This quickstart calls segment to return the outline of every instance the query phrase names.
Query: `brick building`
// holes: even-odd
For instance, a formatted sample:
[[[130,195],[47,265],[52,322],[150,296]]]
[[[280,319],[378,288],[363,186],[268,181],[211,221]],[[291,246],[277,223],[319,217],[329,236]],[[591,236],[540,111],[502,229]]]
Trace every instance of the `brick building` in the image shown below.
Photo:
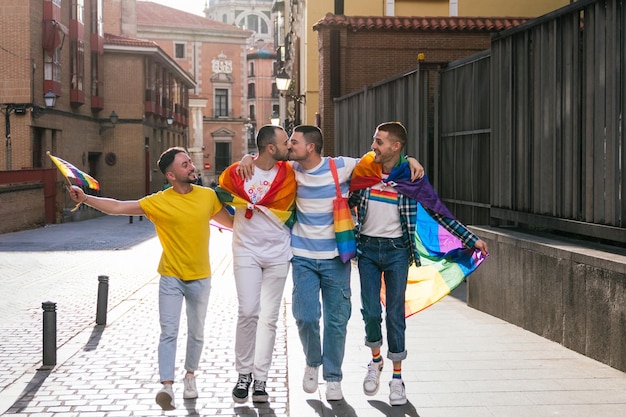
[[[74,205],[68,198],[65,186],[67,182],[56,170],[45,153],[49,151],[99,180],[102,194],[120,199],[137,198],[161,188],[163,181],[161,173],[155,170],[155,160],[166,147],[173,145],[185,145],[188,116],[189,89],[194,86],[194,80],[154,42],[104,34],[103,21],[120,21],[119,16],[133,10],[132,3],[91,1],[77,2],[50,0],[35,0],[27,3],[17,0],[0,1],[0,109],[4,115],[5,140],[0,149],[0,209],[3,219],[0,233],[80,218],[88,211],[69,212]],[[53,108],[44,108],[44,93],[52,94],[57,99]],[[115,112],[118,118],[109,118]]]
[[[405,17],[349,16],[328,14],[313,27],[319,34],[320,82],[319,86],[320,114],[320,127],[324,133],[324,154],[334,155],[334,98],[348,94],[385,79],[413,68],[417,65],[418,54],[424,54],[424,62],[439,63],[450,62],[489,48],[492,33],[510,28],[527,20],[523,18],[515,18]],[[372,121],[372,129],[377,123],[383,121]]]
[[[247,55],[248,40],[253,32],[231,25],[147,1],[120,0],[136,4],[136,25],[132,25],[133,17],[128,15],[122,17],[122,22],[115,30],[155,42],[181,67],[195,79],[196,84],[190,92],[190,124],[188,144],[193,161],[206,184],[216,179],[223,169],[248,152],[248,132],[249,110],[247,105],[248,91]]]

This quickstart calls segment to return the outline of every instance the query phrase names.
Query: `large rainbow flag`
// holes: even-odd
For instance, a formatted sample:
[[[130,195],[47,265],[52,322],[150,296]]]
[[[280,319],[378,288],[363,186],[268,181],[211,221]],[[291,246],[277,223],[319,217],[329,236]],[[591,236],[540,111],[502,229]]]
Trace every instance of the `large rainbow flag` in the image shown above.
[[[295,175],[290,165],[284,161],[278,161],[278,172],[268,191],[260,201],[252,203],[248,195],[244,190],[244,181],[236,171],[238,163],[236,163],[227,168],[219,177],[219,185],[216,189],[220,201],[237,209],[241,209],[246,210],[246,216],[252,216],[255,208],[260,210],[273,220],[280,226],[290,228],[293,224],[295,220],[295,206],[296,186]]]
[[[75,185],[86,186],[95,190],[100,190],[99,182],[89,175],[80,170],[70,163],[60,158],[54,156],[47,152],[47,154],[60,171],[67,179],[69,183],[73,178]]]
[[[408,317],[436,303],[452,291],[486,259],[479,250],[465,248],[461,241],[436,221],[426,209],[446,217],[454,219],[454,217],[441,201],[426,177],[410,182],[410,167],[404,158],[399,165],[393,169],[386,181],[393,182],[396,189],[401,193],[417,202],[416,231],[413,237],[422,266],[412,265],[409,270],[405,302],[405,315]],[[382,180],[382,166],[374,162],[374,152],[369,152],[359,161],[353,173],[351,184],[351,191],[362,189],[378,183]],[[385,297],[383,280],[380,300],[384,303]]]

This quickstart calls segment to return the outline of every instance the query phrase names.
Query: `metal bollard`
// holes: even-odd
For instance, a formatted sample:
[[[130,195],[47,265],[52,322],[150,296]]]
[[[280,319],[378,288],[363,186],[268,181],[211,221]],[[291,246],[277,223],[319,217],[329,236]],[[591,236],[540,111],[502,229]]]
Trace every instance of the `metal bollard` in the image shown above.
[[[42,303],[43,315],[43,368],[51,368],[55,366],[57,361],[56,336],[56,303],[48,301]]]
[[[129,216],[129,224],[133,224],[133,216]]]
[[[101,275],[97,277],[99,282],[98,289],[97,303],[96,324],[99,325],[106,325],[107,317],[108,293],[108,286],[109,276]]]

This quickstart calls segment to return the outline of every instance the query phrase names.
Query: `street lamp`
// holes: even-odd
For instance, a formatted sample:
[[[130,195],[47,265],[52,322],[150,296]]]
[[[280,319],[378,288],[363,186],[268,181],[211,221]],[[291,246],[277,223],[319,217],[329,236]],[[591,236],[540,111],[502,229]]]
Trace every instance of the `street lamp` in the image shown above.
[[[293,101],[293,106],[286,106],[287,108],[288,117],[285,117],[284,124],[285,122],[285,129],[289,135],[294,127],[300,123],[299,116],[299,109],[298,104],[307,102],[305,94],[294,94],[294,85],[292,80],[283,68],[275,79],[276,87],[280,92],[280,96]]]
[[[48,108],[54,107],[56,103],[57,95],[53,92],[50,90],[44,94],[44,98],[45,106]]]
[[[37,105],[31,102],[32,103],[0,103],[0,110],[5,116],[5,126],[6,166],[6,170],[12,170],[12,155],[11,132],[10,117],[11,113],[18,115],[25,115],[27,110],[30,108],[33,118],[37,118],[42,115],[46,108]],[[50,108],[55,106],[57,95],[51,91],[49,91],[43,95],[44,98],[45,106]]]
[[[275,80],[276,84],[276,88],[280,91],[281,96],[286,97],[292,100],[296,103],[306,103],[306,94],[297,95],[293,94],[290,90],[292,80],[283,68],[280,73],[276,76]]]
[[[279,74],[278,73],[275,80],[277,89],[282,93],[288,90],[291,83],[291,79],[284,69],[283,68]]]
[[[270,117],[270,121],[272,125],[276,126],[280,126],[280,117],[276,111],[274,111]]]
[[[109,129],[115,128],[115,126],[119,120],[119,116],[113,110],[109,117],[109,124],[102,124],[100,127],[99,133],[101,134],[105,131]]]

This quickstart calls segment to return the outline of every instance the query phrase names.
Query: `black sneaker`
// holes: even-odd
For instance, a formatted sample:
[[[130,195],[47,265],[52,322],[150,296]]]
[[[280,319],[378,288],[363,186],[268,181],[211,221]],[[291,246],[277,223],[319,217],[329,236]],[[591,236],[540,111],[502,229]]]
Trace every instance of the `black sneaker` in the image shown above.
[[[266,381],[255,380],[253,385],[254,389],[252,397],[252,402],[264,403],[268,402],[268,395],[266,391]]]
[[[235,402],[240,403],[245,403],[247,400],[249,392],[249,388],[251,384],[252,380],[251,374],[239,374],[238,380],[236,385],[232,392],[232,397]]]

